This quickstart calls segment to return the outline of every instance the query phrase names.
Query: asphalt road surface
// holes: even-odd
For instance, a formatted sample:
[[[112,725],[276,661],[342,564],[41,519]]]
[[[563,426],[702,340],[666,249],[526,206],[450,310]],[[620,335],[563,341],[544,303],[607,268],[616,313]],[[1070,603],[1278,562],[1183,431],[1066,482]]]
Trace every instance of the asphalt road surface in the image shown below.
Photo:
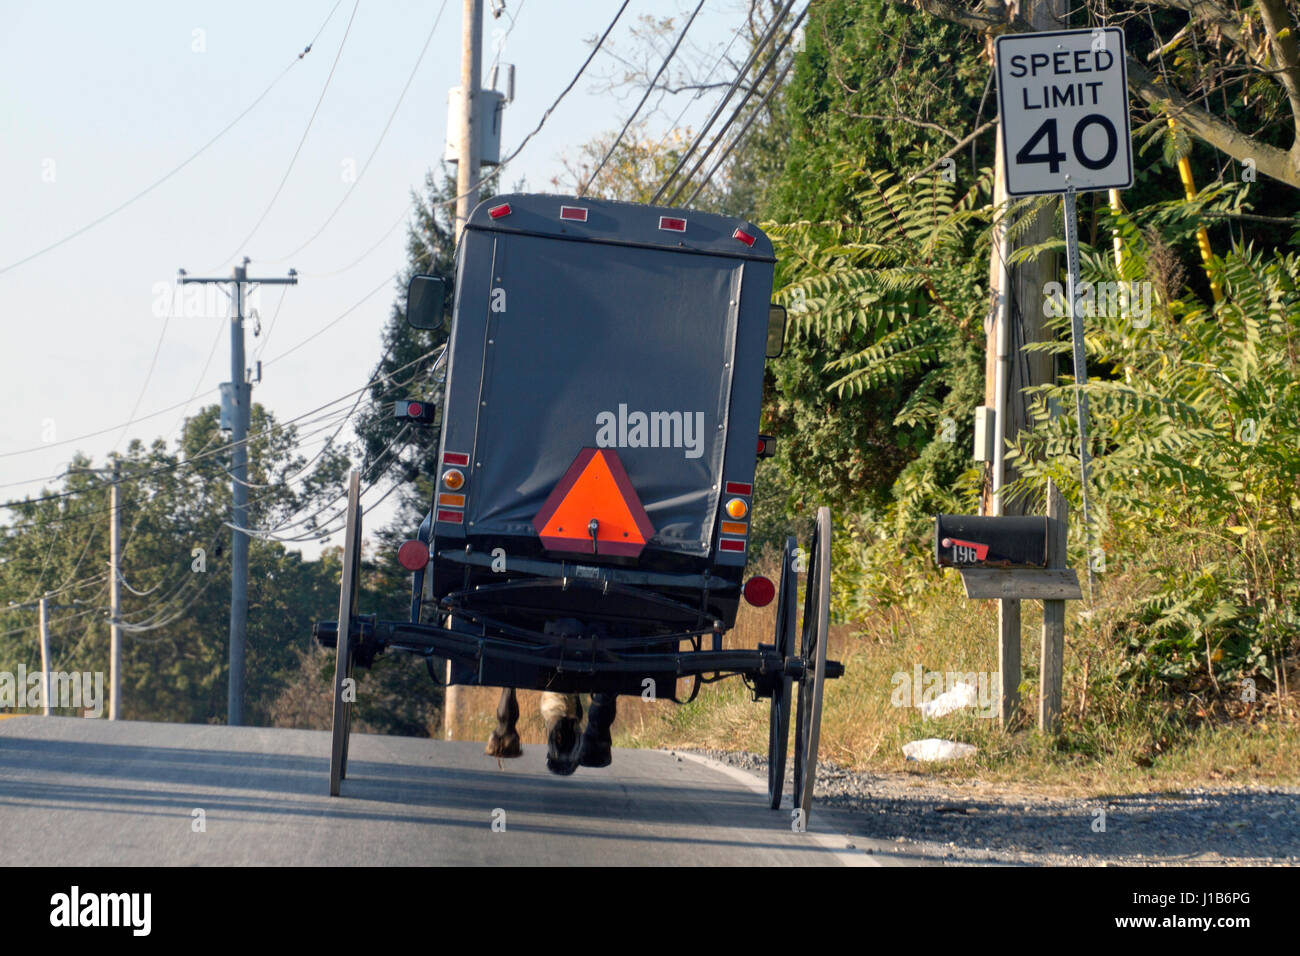
[[[560,778],[545,770],[543,746],[526,747],[524,757],[502,763],[482,754],[482,744],[354,734],[341,798],[327,797],[329,736],[326,732],[27,716],[0,720],[0,843],[8,860],[57,865],[722,865],[889,865],[896,845],[846,838],[816,812],[808,833],[793,832],[789,811],[770,811],[758,776],[701,758],[658,751],[615,750],[613,766]]]

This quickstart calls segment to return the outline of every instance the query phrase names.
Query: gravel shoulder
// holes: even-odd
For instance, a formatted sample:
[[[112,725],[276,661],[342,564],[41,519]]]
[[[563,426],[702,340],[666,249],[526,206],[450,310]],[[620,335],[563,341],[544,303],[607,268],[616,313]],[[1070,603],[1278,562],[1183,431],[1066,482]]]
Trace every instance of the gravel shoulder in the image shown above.
[[[1300,788],[1259,787],[1189,788],[1184,790],[1082,798],[1051,795],[1039,791],[973,782],[952,783],[917,774],[882,774],[850,771],[825,763],[817,768],[817,805],[832,817],[837,829],[872,840],[897,843],[902,855],[946,862],[951,865],[1136,866],[1300,865]],[[707,750],[699,752],[728,765],[766,775],[766,758],[752,753]]]

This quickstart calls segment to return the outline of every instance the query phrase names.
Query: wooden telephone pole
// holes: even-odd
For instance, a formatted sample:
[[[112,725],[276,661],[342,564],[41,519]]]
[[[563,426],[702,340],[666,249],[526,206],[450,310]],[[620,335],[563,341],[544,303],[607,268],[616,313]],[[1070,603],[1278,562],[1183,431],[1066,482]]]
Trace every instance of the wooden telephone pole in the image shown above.
[[[467,218],[477,203],[480,174],[479,126],[480,118],[476,115],[481,79],[482,0],[463,0],[462,25],[461,98],[461,120],[457,134],[457,194],[454,239],[459,246]],[[461,687],[452,683],[452,663],[449,659],[446,665],[446,676],[443,707],[443,729],[446,740],[454,737],[461,709]]]
[[[250,278],[247,273],[248,258],[244,258],[243,263],[235,267],[232,277],[192,278],[180,269],[179,284],[229,284],[232,291],[231,339],[232,485],[232,584],[231,599],[227,723],[231,726],[241,725],[244,687],[244,668],[248,607],[248,569],[249,537],[245,530],[248,525],[248,466],[247,437],[251,414],[251,386],[249,371],[245,366],[244,309],[246,286],[262,284],[297,285],[296,270],[290,269],[286,278]]]
[[[1055,364],[1053,355],[1025,351],[1022,346],[1051,338],[1045,322],[1043,285],[1057,276],[1055,256],[1042,254],[1013,268],[1010,261],[1016,245],[1033,246],[1052,238],[1054,227],[1053,206],[1044,204],[1031,222],[1021,224],[1021,234],[1013,241],[1008,234],[1011,224],[1005,213],[1008,201],[1000,116],[997,135],[993,199],[996,221],[990,268],[990,288],[994,296],[994,318],[987,331],[985,406],[995,409],[991,491],[985,496],[984,513],[995,515],[1019,515],[1025,512],[1025,501],[1003,494],[1003,486],[1016,476],[1005,460],[1006,442],[1027,426],[1029,417],[1024,390],[1030,386],[1053,383],[1055,379]],[[1011,723],[1019,707],[1019,683],[1021,671],[1021,619],[1019,599],[999,600],[1000,720],[1004,727]],[[1035,31],[1060,30],[1069,26],[1066,0],[1022,0],[1021,13]],[[992,37],[988,46],[989,59],[993,60]]]

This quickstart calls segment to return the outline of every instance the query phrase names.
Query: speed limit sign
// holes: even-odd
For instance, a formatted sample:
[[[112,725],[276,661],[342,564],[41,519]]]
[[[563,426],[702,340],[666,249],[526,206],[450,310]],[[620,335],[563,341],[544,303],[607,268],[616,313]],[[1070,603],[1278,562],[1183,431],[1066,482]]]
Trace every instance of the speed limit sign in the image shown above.
[[[996,62],[1007,191],[1011,196],[1128,188],[1132,183],[1132,155],[1123,30],[1104,28],[999,36],[996,41]]]

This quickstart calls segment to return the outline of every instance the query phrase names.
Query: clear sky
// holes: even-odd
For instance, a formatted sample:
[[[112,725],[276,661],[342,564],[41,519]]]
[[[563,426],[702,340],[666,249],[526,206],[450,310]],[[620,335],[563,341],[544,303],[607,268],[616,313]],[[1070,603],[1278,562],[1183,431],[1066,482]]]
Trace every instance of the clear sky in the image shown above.
[[[0,365],[0,499],[40,493],[40,477],[58,475],[78,448],[96,459],[134,439],[175,438],[182,416],[216,400],[216,387],[231,377],[225,299],[172,301],[165,289],[182,266],[192,275],[225,275],[246,254],[252,275],[301,274],[298,286],[262,288],[258,305],[263,335],[247,334],[249,359],[266,363],[253,397],[285,421],[364,385],[379,354],[380,332],[396,294],[389,277],[403,265],[408,196],[443,154],[448,89],[459,82],[461,0],[361,0],[349,27],[355,0],[278,2],[5,3],[0,41],[0,271],[4,315]],[[506,14],[495,20],[485,0],[484,59],[517,64],[516,98],[505,113],[502,152],[510,153],[570,79],[619,6],[615,0],[505,0]],[[504,174],[502,183],[547,192],[566,152],[623,123],[636,98],[599,93],[600,77],[620,68],[604,53]],[[720,53],[744,19],[739,0],[709,0],[689,34],[696,50]],[[149,194],[72,240],[21,265],[14,264],[106,214],[167,173],[238,117],[283,72],[266,97],[201,155]],[[629,30],[643,14],[684,20],[694,5],[683,0],[633,0],[613,36],[622,52],[632,50]],[[325,232],[290,258],[326,221],[370,156],[414,68],[413,81],[369,167]],[[187,401],[194,402],[94,437],[65,442]],[[319,109],[275,203],[258,226],[289,166],[319,99]],[[684,122],[698,126],[717,93],[690,106]],[[680,96],[663,104],[656,129],[687,103]],[[360,302],[360,306],[302,348],[279,357]],[[418,69],[414,67],[443,5],[441,17]],[[383,507],[369,520],[372,528],[388,518]],[[294,59],[320,30],[310,54]]]

